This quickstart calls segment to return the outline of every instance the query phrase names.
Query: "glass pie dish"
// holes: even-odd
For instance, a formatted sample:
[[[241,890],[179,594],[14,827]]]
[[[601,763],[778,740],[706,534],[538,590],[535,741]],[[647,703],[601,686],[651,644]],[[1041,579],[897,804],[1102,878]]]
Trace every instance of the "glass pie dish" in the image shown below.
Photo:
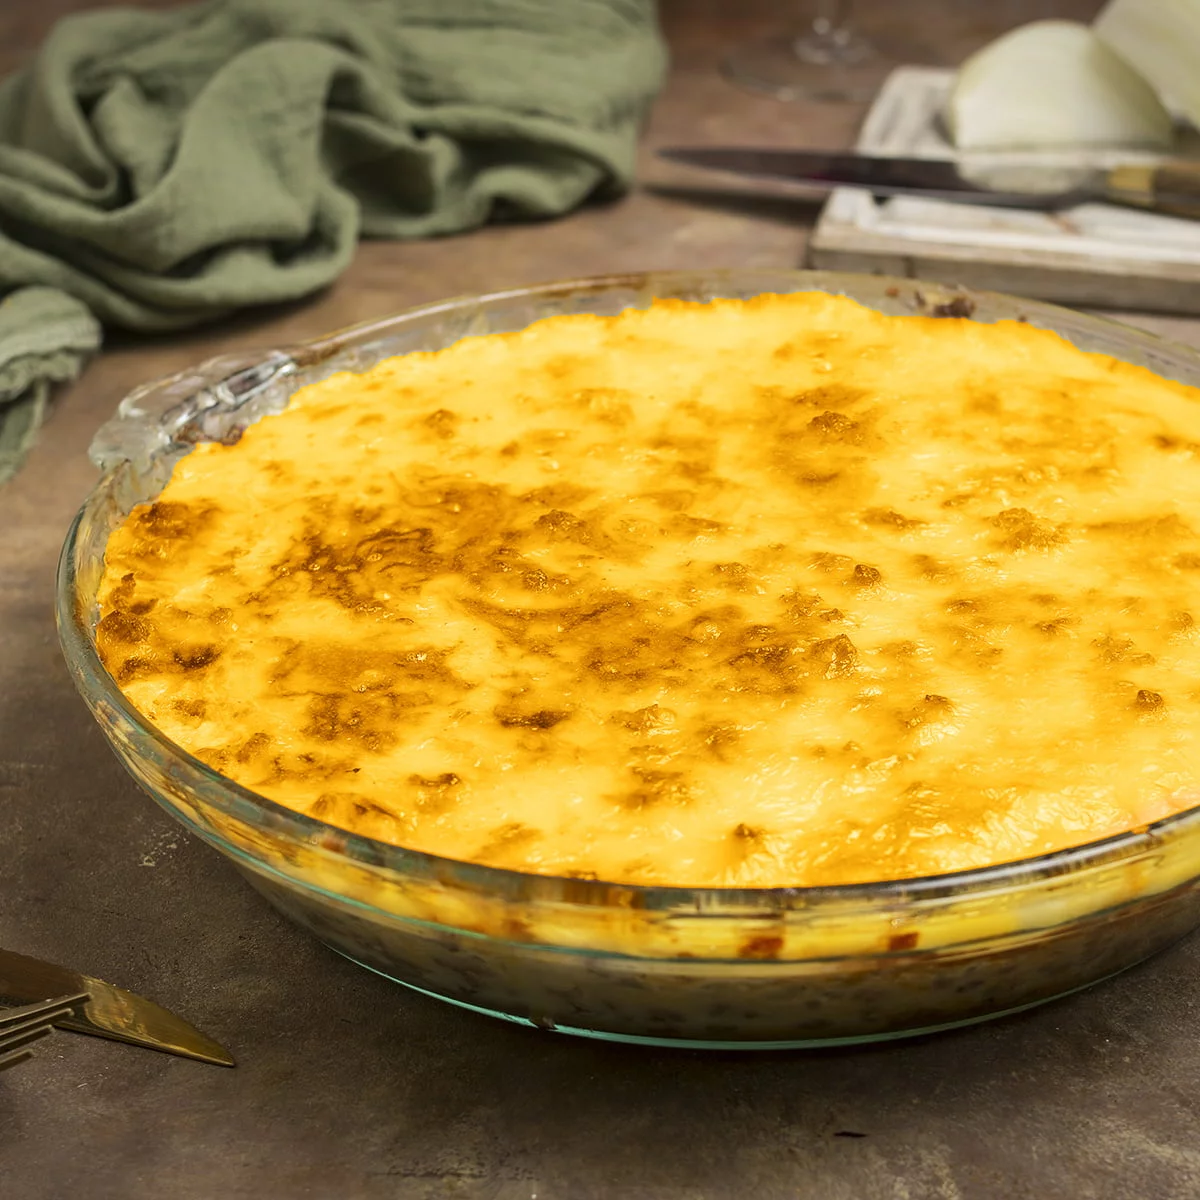
[[[199,441],[235,439],[249,423],[285,407],[296,389],[341,370],[361,370],[392,354],[441,348],[463,337],[519,329],[545,316],[579,312],[610,314],[666,296],[693,300],[812,290],[844,294],[883,312],[1020,320],[1055,330],[1084,350],[1102,351],[1187,383],[1200,386],[1200,355],[1121,325],[1042,304],[882,277],[794,271],[735,270],[626,276],[571,281],[430,305],[307,343],[211,362],[132,392],[93,442],[92,457],[104,473],[67,534],[58,576],[57,611],[62,648],[77,686],[124,767],[163,808],[231,860],[275,907],[347,957],[411,988],[493,1016],[576,1034],[632,1042],[725,1048],[813,1046],[914,1035],[1002,1015],[1060,996],[1131,966],[1200,924],[1200,807],[1106,840],[995,867],[901,881],[812,888],[736,889],[638,886],[524,873],[436,857],[349,833],[253,793],[200,762],[159,732],[131,706],[102,665],[96,647],[97,594],[108,536],[134,505],[157,496],[176,462]]]

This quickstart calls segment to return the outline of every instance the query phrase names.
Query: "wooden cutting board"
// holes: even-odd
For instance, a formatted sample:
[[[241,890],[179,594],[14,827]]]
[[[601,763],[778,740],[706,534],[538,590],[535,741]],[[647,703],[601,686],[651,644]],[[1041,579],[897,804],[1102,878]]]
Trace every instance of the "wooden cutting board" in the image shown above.
[[[834,190],[824,206],[809,246],[809,263],[818,268],[875,272],[922,278],[1084,306],[1200,314],[1200,222],[1093,202],[1051,214],[964,205],[909,197],[875,198],[857,188]],[[938,113],[955,74],[951,70],[902,66],[890,75],[871,108],[858,141],[858,149],[868,153],[945,159],[953,157],[953,149],[939,127]],[[1054,160],[1105,165],[1123,161],[1153,161],[1153,154],[1123,152],[1059,156]],[[1195,131],[1181,131],[1179,153],[1195,155],[1198,139]]]

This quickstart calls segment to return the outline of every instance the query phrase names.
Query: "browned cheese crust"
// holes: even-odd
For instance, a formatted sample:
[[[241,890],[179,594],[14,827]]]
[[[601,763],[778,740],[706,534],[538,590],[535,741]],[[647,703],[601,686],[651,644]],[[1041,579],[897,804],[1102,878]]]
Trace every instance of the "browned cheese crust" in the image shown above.
[[[1193,619],[1200,559],[1200,393],[1021,324],[883,316],[843,298],[808,294],[545,320],[518,334],[474,338],[308,386],[234,445],[203,444],[181,461],[158,501],[135,509],[109,542],[98,636],[103,661],[132,702],[172,740],[248,788],[336,826],[439,855],[544,873],[673,885],[815,885],[935,874],[1030,856],[1104,837],[1196,802],[1200,651]]]

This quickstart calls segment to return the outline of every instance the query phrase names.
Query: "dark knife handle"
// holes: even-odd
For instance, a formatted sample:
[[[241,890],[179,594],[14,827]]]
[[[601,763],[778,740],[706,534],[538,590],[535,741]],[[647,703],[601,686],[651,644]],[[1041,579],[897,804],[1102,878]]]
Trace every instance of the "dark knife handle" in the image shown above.
[[[1121,203],[1174,215],[1200,219],[1200,161],[1174,160],[1151,165],[1128,165],[1111,169],[1106,180],[1106,192],[1109,199]]]

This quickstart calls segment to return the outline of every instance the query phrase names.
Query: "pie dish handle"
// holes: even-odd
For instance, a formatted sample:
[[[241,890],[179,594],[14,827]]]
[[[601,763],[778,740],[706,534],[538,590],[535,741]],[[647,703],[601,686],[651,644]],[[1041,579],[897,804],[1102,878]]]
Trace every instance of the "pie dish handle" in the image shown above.
[[[142,472],[158,461],[180,457],[195,443],[205,441],[235,442],[245,427],[266,413],[283,409],[296,383],[292,378],[300,369],[299,355],[287,349],[245,352],[213,358],[191,369],[141,385],[124,397],[112,418],[99,428],[89,447],[89,458],[101,471],[108,472],[127,462]]]

